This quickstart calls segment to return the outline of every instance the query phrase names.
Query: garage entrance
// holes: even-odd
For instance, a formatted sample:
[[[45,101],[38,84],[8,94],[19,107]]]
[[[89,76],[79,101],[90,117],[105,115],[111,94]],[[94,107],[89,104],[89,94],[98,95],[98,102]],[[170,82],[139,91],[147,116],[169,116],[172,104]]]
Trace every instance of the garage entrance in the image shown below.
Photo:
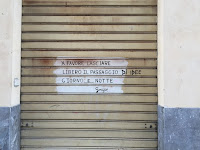
[[[156,0],[23,0],[22,35],[22,77],[21,100],[21,150],[56,150],[58,149],[69,150],[156,150],[157,148],[157,4]]]

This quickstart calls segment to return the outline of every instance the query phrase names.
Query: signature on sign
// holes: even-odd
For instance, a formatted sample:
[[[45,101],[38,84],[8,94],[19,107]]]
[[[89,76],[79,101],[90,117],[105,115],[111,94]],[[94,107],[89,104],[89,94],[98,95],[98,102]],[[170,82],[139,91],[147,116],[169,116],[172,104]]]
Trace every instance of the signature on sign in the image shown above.
[[[96,87],[95,90],[96,88],[96,93],[103,93],[108,92],[108,88],[102,88]]]

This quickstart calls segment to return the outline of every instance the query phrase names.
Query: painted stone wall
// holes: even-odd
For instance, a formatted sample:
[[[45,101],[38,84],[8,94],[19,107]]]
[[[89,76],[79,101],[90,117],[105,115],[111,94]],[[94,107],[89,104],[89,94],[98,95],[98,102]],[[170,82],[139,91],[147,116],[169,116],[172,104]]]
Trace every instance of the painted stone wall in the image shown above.
[[[200,65],[200,14],[200,0],[159,0],[159,16],[158,20],[159,26],[158,36],[159,66],[159,87],[160,105],[168,107],[174,107],[193,108],[200,107],[200,99],[199,101],[200,93],[199,91],[200,87],[199,81],[200,83],[200,69],[198,69]]]
[[[16,78],[20,79],[20,71],[21,39],[21,0],[0,0],[0,30],[1,28],[0,35],[0,96],[1,94],[0,103],[0,107],[9,107],[17,105],[20,103],[20,87],[14,87],[14,79]]]
[[[200,149],[199,139],[200,141],[200,107],[200,68],[199,70],[200,62],[200,18],[200,0],[158,0],[158,15],[159,13],[158,22],[158,59],[159,57],[158,66],[159,71],[158,73],[159,105],[158,110],[159,116],[158,120],[159,128],[159,150],[196,150]]]
[[[19,82],[20,76],[21,42],[21,0],[0,0],[0,150],[19,150],[20,148],[20,93],[20,89]],[[18,79],[18,83],[14,84],[15,79]]]

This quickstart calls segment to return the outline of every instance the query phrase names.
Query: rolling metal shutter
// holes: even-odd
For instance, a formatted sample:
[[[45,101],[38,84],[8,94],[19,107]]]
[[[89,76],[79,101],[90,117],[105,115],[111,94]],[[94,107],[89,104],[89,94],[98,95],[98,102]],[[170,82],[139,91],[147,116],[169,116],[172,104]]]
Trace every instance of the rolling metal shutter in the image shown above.
[[[23,0],[22,37],[22,77],[21,100],[21,150],[55,150],[59,149],[68,150],[157,150],[157,36],[157,4],[156,0]]]

